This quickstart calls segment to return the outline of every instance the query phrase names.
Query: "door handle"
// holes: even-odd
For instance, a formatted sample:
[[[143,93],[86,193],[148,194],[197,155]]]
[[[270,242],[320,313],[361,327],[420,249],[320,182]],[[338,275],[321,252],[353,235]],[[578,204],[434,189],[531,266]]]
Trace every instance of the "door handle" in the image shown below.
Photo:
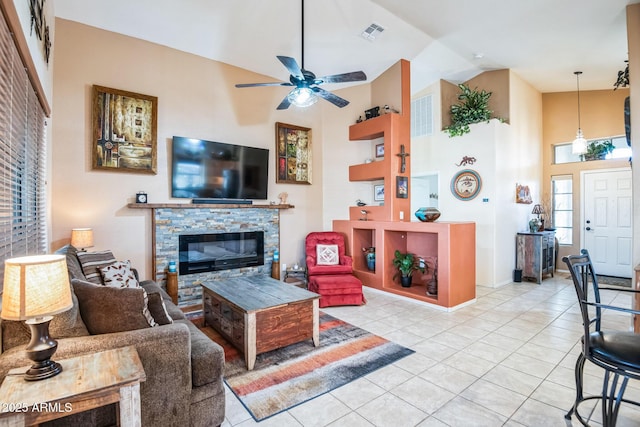
[[[591,227],[586,227],[586,230],[589,231],[591,230]]]

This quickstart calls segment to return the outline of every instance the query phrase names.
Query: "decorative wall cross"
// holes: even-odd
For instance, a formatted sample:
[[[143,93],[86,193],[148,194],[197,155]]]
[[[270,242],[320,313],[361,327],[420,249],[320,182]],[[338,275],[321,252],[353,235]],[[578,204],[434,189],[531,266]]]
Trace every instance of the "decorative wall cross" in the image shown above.
[[[401,158],[401,162],[400,173],[404,173],[406,168],[406,163],[405,158],[409,156],[410,154],[405,152],[405,148],[404,144],[400,144],[400,153],[395,155]]]

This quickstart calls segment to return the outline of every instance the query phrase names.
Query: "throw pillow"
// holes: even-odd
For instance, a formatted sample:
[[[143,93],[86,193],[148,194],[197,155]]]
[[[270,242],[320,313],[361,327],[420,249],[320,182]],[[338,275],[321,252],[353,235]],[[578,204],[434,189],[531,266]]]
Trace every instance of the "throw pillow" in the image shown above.
[[[86,252],[77,252],[77,256],[81,264],[84,275],[87,281],[98,284],[103,284],[100,272],[100,268],[107,266],[116,262],[116,259],[110,250],[104,250],[106,251]]]
[[[147,293],[148,299],[148,306],[150,313],[157,324],[160,325],[172,324],[173,320],[167,311],[167,309],[161,294],[159,293]]]
[[[317,248],[317,265],[339,265],[338,245],[330,245],[318,244],[316,248]]]
[[[78,300],[82,318],[89,332],[93,335],[127,331],[157,326],[148,309],[148,297],[144,288],[119,288],[103,286],[73,278],[71,282]]]
[[[105,267],[100,268],[100,272],[105,286],[116,287],[140,287],[139,283],[131,269],[130,260],[118,261]]]

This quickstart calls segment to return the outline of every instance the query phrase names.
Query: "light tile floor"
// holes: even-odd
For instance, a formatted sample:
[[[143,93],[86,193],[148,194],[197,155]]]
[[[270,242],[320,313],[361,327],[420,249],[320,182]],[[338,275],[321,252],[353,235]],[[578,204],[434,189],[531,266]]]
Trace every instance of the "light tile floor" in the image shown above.
[[[477,302],[454,312],[446,312],[412,301],[365,288],[368,304],[357,307],[334,307],[322,309],[330,314],[416,351],[411,355],[324,395],[258,423],[262,426],[348,427],[371,426],[381,427],[514,426],[579,426],[575,416],[569,423],[564,417],[575,396],[574,364],[579,351],[582,324],[573,286],[566,273],[558,272],[555,278],[548,278],[540,285],[529,283],[514,283],[497,288],[477,287]],[[256,425],[255,421],[227,388],[225,427]],[[601,387],[602,370],[586,362],[585,388],[588,393],[598,393]],[[640,409],[626,405],[622,409],[617,422],[619,427],[640,426]],[[616,312],[609,312],[605,326],[610,329],[628,330],[631,323],[629,316]],[[582,415],[592,413],[590,425],[601,426],[600,407],[592,401],[580,405]],[[632,300],[625,294],[607,291],[602,300],[629,308]],[[631,381],[624,397],[640,401],[640,383]]]

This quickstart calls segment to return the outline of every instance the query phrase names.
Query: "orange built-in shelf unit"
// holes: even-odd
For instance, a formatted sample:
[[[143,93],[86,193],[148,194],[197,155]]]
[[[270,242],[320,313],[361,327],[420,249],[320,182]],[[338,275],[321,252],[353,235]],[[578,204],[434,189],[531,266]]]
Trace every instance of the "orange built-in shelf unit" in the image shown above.
[[[435,222],[431,223],[411,222],[410,202],[411,186],[411,157],[405,157],[405,169],[401,172],[401,150],[410,155],[411,149],[410,126],[410,65],[408,61],[402,60],[372,83],[372,99],[395,98],[400,108],[399,112],[386,114],[349,126],[349,139],[355,143],[363,143],[383,139],[385,158],[374,162],[349,166],[349,181],[384,182],[384,201],[382,205],[353,206],[349,207],[349,220],[333,220],[333,229],[344,234],[346,238],[347,253],[354,258],[354,273],[366,286],[429,303],[448,309],[459,307],[475,300],[476,261],[475,252],[475,222]],[[438,294],[434,296],[427,295],[426,283],[433,273],[429,271],[426,275],[414,274],[412,287],[405,288],[400,285],[393,262],[395,250],[410,252],[426,259],[437,258],[438,270]],[[375,246],[376,254],[375,271],[369,271],[361,249]],[[408,193],[406,198],[398,197],[396,187],[397,177],[407,177]],[[367,210],[366,222],[361,212]]]

